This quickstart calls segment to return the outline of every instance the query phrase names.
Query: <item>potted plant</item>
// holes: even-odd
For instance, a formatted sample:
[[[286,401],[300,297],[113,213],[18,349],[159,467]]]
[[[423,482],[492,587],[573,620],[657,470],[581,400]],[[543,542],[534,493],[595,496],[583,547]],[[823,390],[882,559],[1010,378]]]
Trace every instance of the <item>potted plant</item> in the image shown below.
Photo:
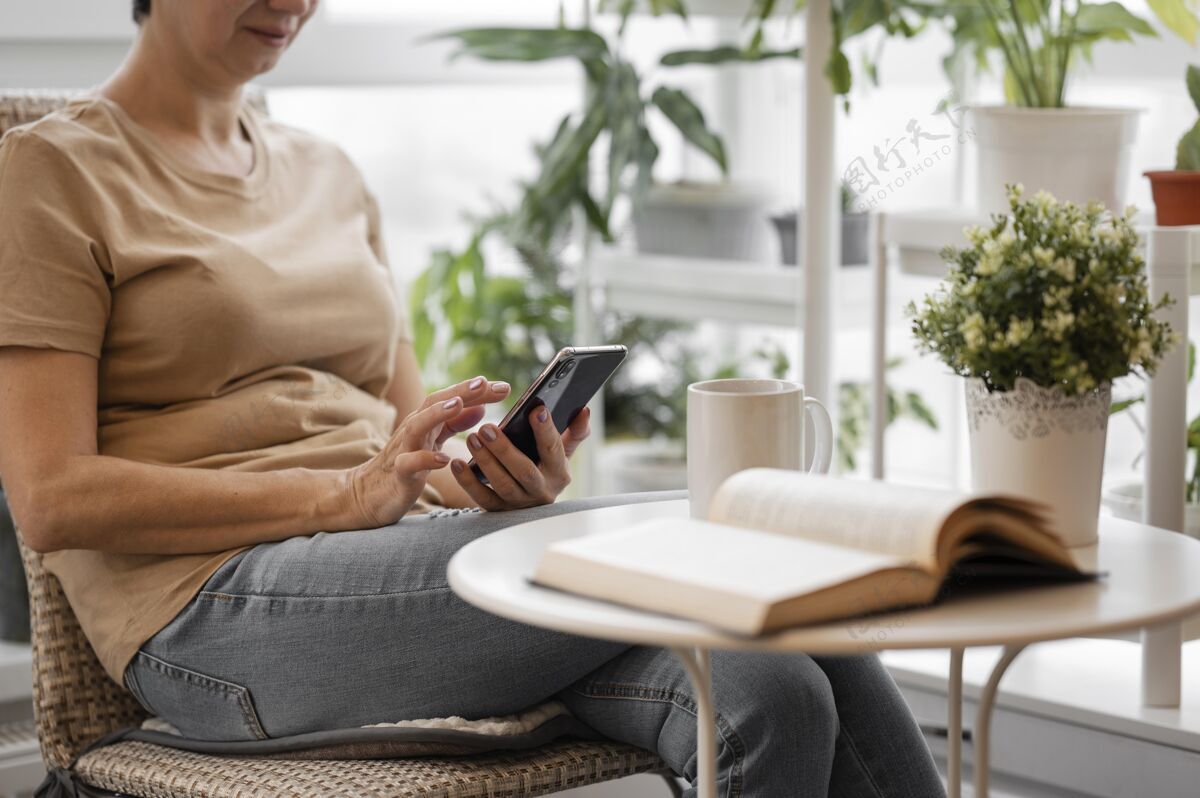
[[[1144,174],[1150,179],[1156,210],[1156,220],[1158,225],[1171,226],[1200,224],[1200,120],[1181,137],[1177,146],[1175,170],[1148,171]],[[1186,85],[1193,103],[1200,112],[1200,67],[1191,64],[1186,71]]]
[[[1095,541],[1112,380],[1131,373],[1150,375],[1176,335],[1154,313],[1171,302],[1168,296],[1152,302],[1131,214],[1112,215],[1096,202],[1082,208],[1042,192],[1025,201],[1018,186],[1007,188],[1011,215],[995,215],[989,228],[968,228],[966,248],[947,247],[942,254],[951,270],[939,291],[925,298],[919,311],[913,302],[908,307],[919,349],[934,354],[965,379],[974,487],[979,491],[1014,493],[1036,499],[1050,508],[1052,523],[1067,545],[1087,545]]]
[[[869,213],[854,210],[855,195],[851,188],[844,182],[840,186],[841,224],[841,255],[840,262],[842,266],[856,266],[865,265],[868,260]],[[771,220],[775,227],[780,244],[781,260],[784,265],[796,265],[798,244],[797,240],[798,220],[795,211],[772,216]]]
[[[1062,199],[1082,204],[1096,199],[1110,208],[1124,208],[1131,151],[1136,136],[1138,109],[1066,106],[1068,77],[1102,40],[1133,41],[1135,36],[1153,37],[1158,35],[1150,23],[1116,2],[1090,3],[1079,0],[1009,0],[981,0],[977,3],[946,4],[943,11],[955,42],[948,64],[972,61],[985,70],[996,53],[1002,58],[1006,105],[971,107],[978,157],[978,208],[990,212],[1006,212],[1005,184],[1019,182],[1031,190],[1045,189]],[[1163,24],[1194,45],[1199,22],[1186,0],[1157,0],[1149,5]]]

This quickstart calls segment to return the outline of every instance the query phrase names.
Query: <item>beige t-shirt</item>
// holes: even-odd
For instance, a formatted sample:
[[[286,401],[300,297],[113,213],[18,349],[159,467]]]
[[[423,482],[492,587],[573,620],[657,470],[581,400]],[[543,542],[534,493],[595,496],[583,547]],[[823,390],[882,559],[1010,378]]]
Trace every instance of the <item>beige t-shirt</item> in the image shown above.
[[[29,126],[14,129],[0,141],[0,343],[81,352],[98,358],[98,451],[102,454],[162,465],[252,471],[297,467],[348,469],[378,453],[393,427],[396,411],[382,396],[393,374],[397,342],[408,335],[382,252],[377,209],[356,168],[336,146],[276,123],[248,107],[242,111],[242,128],[253,144],[254,168],[245,179],[201,171],[177,159],[112,101],[88,96]],[[172,619],[238,549],[197,555],[121,555],[76,549],[46,555],[45,565],[59,578],[88,638],[108,673],[118,681],[137,648]]]

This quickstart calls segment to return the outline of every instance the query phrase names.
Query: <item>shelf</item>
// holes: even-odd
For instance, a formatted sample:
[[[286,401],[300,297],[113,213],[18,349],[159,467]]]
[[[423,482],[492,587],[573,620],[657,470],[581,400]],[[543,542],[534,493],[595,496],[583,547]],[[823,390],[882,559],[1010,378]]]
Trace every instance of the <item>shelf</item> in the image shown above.
[[[591,258],[592,275],[606,289],[606,308],[644,316],[682,321],[710,320],[796,327],[803,319],[798,313],[802,272],[795,268],[756,263],[641,254],[601,248]]]

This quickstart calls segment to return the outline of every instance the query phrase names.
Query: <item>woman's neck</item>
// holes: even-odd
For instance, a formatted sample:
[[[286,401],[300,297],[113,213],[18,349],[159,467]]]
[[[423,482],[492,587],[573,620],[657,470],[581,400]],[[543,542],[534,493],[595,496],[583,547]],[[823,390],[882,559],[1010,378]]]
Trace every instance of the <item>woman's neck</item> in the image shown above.
[[[134,120],[162,138],[163,142],[187,159],[208,170],[244,175],[253,167],[253,152],[238,121],[243,87],[237,82],[221,83],[207,79],[197,70],[192,70],[162,42],[142,31],[118,71],[99,87],[100,94],[117,103]]]

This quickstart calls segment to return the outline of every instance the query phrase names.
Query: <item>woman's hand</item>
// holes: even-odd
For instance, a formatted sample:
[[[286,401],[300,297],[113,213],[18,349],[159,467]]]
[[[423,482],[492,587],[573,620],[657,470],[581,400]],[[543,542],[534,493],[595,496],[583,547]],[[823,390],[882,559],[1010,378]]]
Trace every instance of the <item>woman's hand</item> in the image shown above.
[[[440,450],[444,442],[456,433],[469,429],[482,420],[485,404],[501,401],[509,394],[508,383],[487,381],[482,376],[428,395],[418,409],[404,418],[396,428],[384,449],[371,459],[347,472],[353,517],[365,528],[374,528],[393,523],[407,513],[421,495],[430,472],[448,465],[451,458]]]
[[[552,503],[571,480],[568,458],[589,434],[588,423],[590,411],[585,407],[560,436],[546,408],[540,407],[530,413],[529,421],[536,438],[540,460],[537,465],[517,448],[496,425],[488,424],[468,437],[468,448],[491,485],[484,485],[464,461],[456,459],[451,464],[451,470],[460,486],[482,508],[491,511],[514,509]]]

